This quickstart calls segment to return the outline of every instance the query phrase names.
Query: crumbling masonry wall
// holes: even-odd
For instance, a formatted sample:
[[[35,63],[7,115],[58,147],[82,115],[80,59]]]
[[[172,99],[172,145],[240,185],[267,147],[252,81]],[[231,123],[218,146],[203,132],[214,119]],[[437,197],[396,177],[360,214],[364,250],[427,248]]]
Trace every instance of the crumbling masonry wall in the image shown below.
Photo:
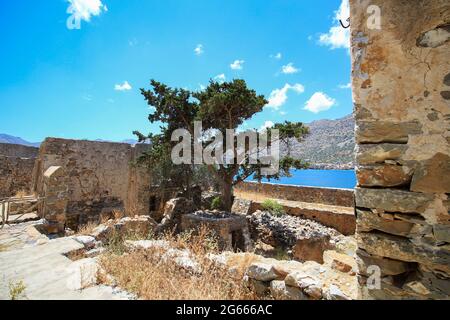
[[[65,226],[76,230],[79,226],[92,221],[97,221],[101,218],[108,218],[114,210],[121,211],[130,216],[139,215],[147,215],[149,211],[149,197],[150,177],[147,171],[143,168],[135,166],[135,160],[145,150],[146,145],[139,145],[133,146],[123,143],[98,142],[94,141],[48,138],[42,143],[36,165],[33,181],[34,189],[38,195],[45,196],[45,172],[51,167],[60,167],[66,177],[61,177],[67,184],[67,205],[65,219]]]
[[[24,191],[28,193],[32,190],[32,178],[35,159],[38,152],[38,148],[29,147],[20,145],[0,143],[0,198],[14,196],[19,192]]]
[[[450,291],[450,88],[450,3],[446,0],[350,0],[351,12],[351,44],[354,110],[356,122],[356,154],[358,186],[355,191],[357,220],[358,257],[361,298],[407,299],[414,298],[449,298]],[[381,28],[377,29],[373,19],[378,7],[381,14]],[[381,268],[381,288],[377,286],[377,270],[375,266]]]

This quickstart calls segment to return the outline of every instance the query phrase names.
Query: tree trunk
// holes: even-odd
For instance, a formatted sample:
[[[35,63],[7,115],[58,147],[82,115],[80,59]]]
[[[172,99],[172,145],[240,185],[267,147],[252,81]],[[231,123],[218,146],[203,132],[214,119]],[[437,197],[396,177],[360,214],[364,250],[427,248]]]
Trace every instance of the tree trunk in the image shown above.
[[[222,185],[222,201],[223,209],[228,212],[231,212],[232,203],[233,197],[232,186],[232,181],[224,181]]]

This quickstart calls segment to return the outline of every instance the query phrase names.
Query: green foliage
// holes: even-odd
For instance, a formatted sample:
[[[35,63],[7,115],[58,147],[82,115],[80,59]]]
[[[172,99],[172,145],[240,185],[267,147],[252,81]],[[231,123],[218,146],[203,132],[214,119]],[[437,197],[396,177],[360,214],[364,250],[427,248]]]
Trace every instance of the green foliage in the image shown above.
[[[21,280],[16,282],[12,281],[9,282],[9,292],[10,300],[14,300],[25,299],[26,297],[25,293],[26,287],[23,281]]]
[[[261,205],[263,209],[264,210],[269,212],[274,216],[281,216],[285,214],[286,214],[284,207],[279,203],[277,201],[270,199],[266,199]]]
[[[211,209],[214,210],[220,210],[222,207],[222,201],[221,197],[216,197],[212,200],[211,205]]]
[[[257,113],[261,111],[268,102],[263,95],[259,95],[253,90],[249,88],[244,80],[238,79],[228,82],[216,82],[211,80],[207,88],[201,91],[193,93],[183,89],[171,88],[154,80],[150,82],[152,90],[141,89],[141,92],[148,104],[155,110],[148,118],[151,123],[160,123],[161,134],[145,136],[139,132],[134,132],[138,137],[140,141],[150,140],[151,145],[150,150],[143,154],[140,161],[146,164],[159,181],[163,189],[165,184],[182,185],[188,190],[193,183],[200,180],[208,181],[208,185],[215,184],[201,177],[214,178],[222,192],[222,208],[230,211],[232,203],[232,189],[234,185],[254,174],[255,179],[262,180],[261,171],[264,165],[260,162],[253,164],[249,164],[249,154],[243,163],[211,165],[199,170],[193,165],[173,165],[170,157],[172,148],[177,142],[171,141],[171,135],[174,130],[183,128],[187,130],[193,135],[194,121],[201,121],[203,130],[213,129],[220,131],[226,137],[226,129],[236,129],[247,120]],[[280,130],[280,140],[288,141],[293,138],[300,140],[309,130],[301,123],[286,122],[282,124],[276,124],[275,128]],[[307,165],[300,160],[288,157],[280,161],[280,172],[267,178],[277,179],[281,176],[288,175],[291,168],[303,168]],[[233,150],[237,155],[237,135],[234,139]]]

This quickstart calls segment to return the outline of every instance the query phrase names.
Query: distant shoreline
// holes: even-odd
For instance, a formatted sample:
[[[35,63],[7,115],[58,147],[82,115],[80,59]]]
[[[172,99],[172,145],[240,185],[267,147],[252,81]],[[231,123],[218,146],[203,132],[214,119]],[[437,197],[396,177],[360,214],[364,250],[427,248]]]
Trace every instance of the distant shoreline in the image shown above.
[[[335,164],[322,163],[318,164],[312,164],[306,169],[319,170],[354,170],[355,168],[354,164],[353,163],[341,164]]]

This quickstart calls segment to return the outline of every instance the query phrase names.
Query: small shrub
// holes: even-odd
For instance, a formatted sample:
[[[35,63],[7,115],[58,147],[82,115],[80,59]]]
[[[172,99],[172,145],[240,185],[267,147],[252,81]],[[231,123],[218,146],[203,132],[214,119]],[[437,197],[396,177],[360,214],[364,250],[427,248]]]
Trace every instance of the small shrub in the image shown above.
[[[286,213],[284,208],[283,205],[274,200],[268,199],[264,201],[261,206],[262,206],[263,210],[270,212],[270,214],[274,215],[275,216],[281,216],[285,214]]]
[[[17,282],[11,281],[9,283],[9,292],[10,300],[14,300],[25,299],[26,297],[25,293],[26,287],[23,281],[21,280]]]
[[[222,207],[222,203],[221,196],[220,198],[219,196],[214,198],[211,204],[211,209],[214,210],[220,210]]]

